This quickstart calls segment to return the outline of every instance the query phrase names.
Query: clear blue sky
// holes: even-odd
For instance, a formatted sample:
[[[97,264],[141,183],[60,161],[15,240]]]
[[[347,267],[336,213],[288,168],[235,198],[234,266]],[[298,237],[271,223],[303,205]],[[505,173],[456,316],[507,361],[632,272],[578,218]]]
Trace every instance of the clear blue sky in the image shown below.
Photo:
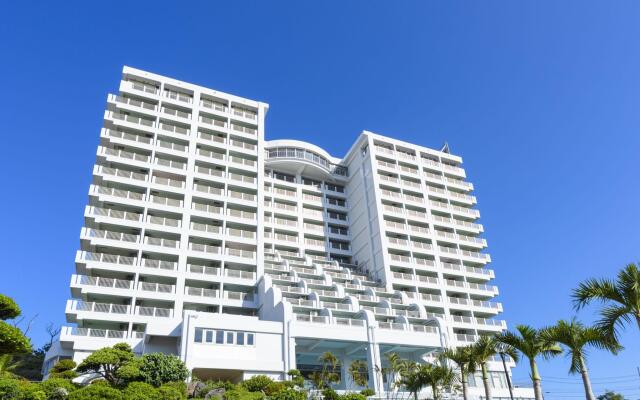
[[[569,294],[580,280],[593,276],[611,276],[625,264],[640,259],[639,155],[640,141],[640,3],[628,1],[408,1],[383,3],[371,1],[324,2],[183,2],[183,7],[157,2],[14,2],[0,4],[0,130],[2,137],[0,216],[1,291],[15,297],[28,317],[38,314],[31,333],[36,343],[43,342],[46,322],[62,323],[74,261],[107,92],[116,92],[124,64],[270,103],[267,137],[308,140],[341,157],[361,130],[365,129],[435,148],[448,141],[454,153],[463,155],[470,180],[474,182],[508,324],[527,323],[538,327],[573,315]],[[640,398],[640,379],[632,380],[640,360],[640,335],[633,325],[622,338],[627,349],[616,358],[593,351],[590,364],[597,393],[606,387],[626,392],[633,399]],[[577,377],[567,378],[568,360],[561,358],[541,365],[547,399],[581,398],[582,390]],[[528,380],[528,367],[516,370],[516,381]],[[593,320],[593,308],[578,314],[585,321]]]

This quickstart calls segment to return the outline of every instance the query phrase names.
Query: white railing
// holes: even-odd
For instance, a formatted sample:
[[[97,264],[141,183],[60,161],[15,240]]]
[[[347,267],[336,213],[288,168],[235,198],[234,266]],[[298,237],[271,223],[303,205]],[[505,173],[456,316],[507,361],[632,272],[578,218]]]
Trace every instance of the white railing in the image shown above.
[[[201,265],[193,264],[187,264],[186,268],[187,272],[195,274],[211,275],[215,276],[219,275],[220,269],[220,268]]]
[[[347,326],[364,327],[365,325],[365,321],[360,319],[346,318],[340,318],[336,317],[335,319],[334,317],[334,322],[336,325]]]
[[[161,293],[175,293],[175,285],[168,284],[164,284],[152,282],[138,282],[138,290]]]
[[[186,152],[189,146],[181,144],[168,141],[164,140],[158,139],[156,143],[157,143],[157,146],[162,148],[167,149],[173,150],[181,152]]]
[[[189,249],[193,251],[206,252],[206,253],[215,254],[220,254],[221,250],[221,247],[216,245],[212,245],[199,243],[190,242],[189,245]]]
[[[131,212],[112,209],[102,208],[92,206],[88,206],[88,214],[96,216],[103,216],[118,219],[122,219],[131,221],[140,222],[142,217],[142,214]]]
[[[119,289],[131,289],[134,281],[120,279],[79,275],[73,274],[71,281],[72,285],[94,286],[99,287]]]
[[[87,261],[99,262],[117,264],[131,266],[136,264],[136,258],[127,256],[111,254],[103,253],[97,253],[82,251],[80,254],[80,259]]]
[[[206,185],[197,183],[194,183],[194,190],[199,192],[211,194],[216,195],[223,195],[224,190],[223,189],[223,188]]]
[[[387,322],[378,322],[378,325],[380,329],[391,330],[405,330],[405,325],[401,323]]]
[[[434,334],[438,333],[438,329],[437,328],[433,326],[419,325],[415,325],[411,324],[411,330],[415,332],[431,333]]]
[[[123,233],[124,232],[118,232],[88,228],[83,228],[84,235],[88,237],[95,238],[111,240],[126,242],[135,243],[139,241],[139,235]]]
[[[227,112],[227,107],[225,104],[215,101],[207,99],[201,99],[200,104],[202,106],[205,108],[211,109],[222,112]]]
[[[205,133],[207,132],[198,131],[198,138],[208,141],[210,141],[218,143],[225,143],[226,141],[224,137],[215,134]]]
[[[232,256],[234,256],[243,258],[247,258],[254,259],[256,254],[255,251],[247,250],[232,248],[227,248],[226,250],[226,254]]]
[[[101,152],[102,154],[114,156],[126,159],[144,162],[148,162],[150,158],[150,155],[141,154],[139,153],[106,147],[101,147]]]
[[[150,194],[149,199],[152,203],[157,204],[170,206],[177,207],[182,207],[183,205],[183,200],[166,197],[157,195],[151,195]]]
[[[138,338],[137,333],[142,333],[144,336],[144,332],[132,332],[130,337],[127,331],[108,329],[91,328],[71,327],[63,327],[62,335],[76,336],[97,338],[114,339]]]
[[[315,323],[326,324],[329,322],[327,316],[314,316],[299,314],[295,314],[296,316],[296,320],[302,322]]]
[[[193,222],[191,222],[191,229],[197,231],[211,233],[220,234],[222,229],[222,227],[220,226],[201,223]]]
[[[256,273],[251,271],[247,271],[230,269],[226,269],[223,271],[225,271],[224,275],[228,277],[237,278],[243,279],[254,280],[256,276]]]
[[[232,122],[231,127],[234,131],[246,133],[253,135],[254,135],[257,133],[257,129],[248,127],[240,126],[242,125],[234,124]]]
[[[141,261],[141,266],[145,267],[166,270],[176,270],[178,262],[172,261],[154,259],[144,258]]]
[[[136,81],[128,81],[130,87],[136,90],[151,94],[157,95],[159,90],[157,86],[149,84]]]
[[[180,227],[182,221],[178,219],[174,219],[166,217],[162,217],[150,215],[148,215],[147,218],[147,222],[153,224],[157,225],[161,225],[171,227]]]
[[[131,123],[148,127],[153,127],[155,124],[155,119],[152,120],[141,117],[137,117],[132,115],[117,113],[119,112],[109,112],[110,117],[115,120],[125,121]]]
[[[121,198],[125,198],[133,200],[143,200],[144,194],[142,193],[125,190],[108,187],[102,186],[93,186],[93,192],[98,194],[109,195]]]
[[[168,318],[173,317],[174,311],[173,309],[155,307],[137,306],[136,309],[136,314],[141,316],[162,317]]]
[[[71,309],[76,311],[95,312],[115,314],[130,314],[130,305],[125,305],[109,303],[83,302],[85,301],[72,300],[70,306]]]
[[[232,300],[250,301],[254,301],[254,297],[253,293],[240,292],[232,291],[224,291],[224,298]]]
[[[190,129],[188,128],[182,127],[175,125],[162,122],[160,123],[160,127],[163,131],[185,135],[189,135],[190,133]]]
[[[183,294],[193,296],[213,298],[218,297],[218,290],[214,289],[206,288],[202,288],[187,286],[185,286],[185,290]]]
[[[141,181],[146,181],[148,176],[147,174],[139,173],[132,171],[114,168],[102,166],[98,166],[98,172],[108,175],[124,178],[136,180]]]
[[[229,190],[228,191],[228,196],[235,199],[240,199],[250,201],[255,201],[256,199],[256,195],[248,193]]]
[[[256,146],[254,144],[242,141],[236,140],[231,139],[230,141],[231,145],[235,147],[242,148],[249,150],[255,150]]]
[[[186,181],[169,178],[157,176],[153,176],[152,182],[156,184],[167,186],[169,186],[179,188],[183,188],[185,184],[185,182]]]
[[[145,236],[144,241],[144,243],[150,245],[166,247],[171,248],[177,248],[179,243],[179,241],[178,240],[163,238]]]
[[[194,201],[192,203],[192,209],[199,211],[202,211],[211,214],[221,214],[222,210],[222,207],[214,205],[199,203],[198,203]]]
[[[183,170],[186,166],[186,163],[182,162],[179,161],[156,157],[155,160],[155,164],[161,166],[177,169]]]
[[[193,99],[192,95],[172,90],[168,89],[165,88],[163,93],[164,97],[171,99],[176,100],[187,103],[191,103]]]

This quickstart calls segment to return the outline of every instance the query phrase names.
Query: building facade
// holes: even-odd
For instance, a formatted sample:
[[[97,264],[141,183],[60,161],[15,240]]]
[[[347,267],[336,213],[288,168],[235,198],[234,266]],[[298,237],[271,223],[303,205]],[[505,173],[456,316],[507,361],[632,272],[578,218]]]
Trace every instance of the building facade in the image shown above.
[[[288,370],[296,368],[307,374],[319,368],[318,356],[328,350],[338,356],[343,371],[342,390],[354,388],[345,371],[353,360],[366,360],[370,387],[380,393],[388,389],[383,369],[391,352],[420,362],[441,348],[470,344],[480,336],[504,331],[506,323],[498,318],[503,306],[493,300],[498,293],[487,254],[472,184],[466,181],[461,158],[444,149],[435,150],[368,132],[361,133],[345,156],[337,159],[313,144],[292,140],[265,140],[264,123],[268,105],[125,66],[118,95],[109,95],[76,260],[76,273],[70,278],[71,298],[66,305],[67,326],[45,358],[45,371],[61,358],[73,358],[77,363],[96,349],[127,341],[137,353],[161,351],[179,356],[198,378],[240,380],[260,373],[284,380]],[[490,363],[495,397],[509,397],[501,362]],[[472,380],[472,394],[482,395],[481,382]],[[516,389],[516,397],[531,398],[530,390]]]

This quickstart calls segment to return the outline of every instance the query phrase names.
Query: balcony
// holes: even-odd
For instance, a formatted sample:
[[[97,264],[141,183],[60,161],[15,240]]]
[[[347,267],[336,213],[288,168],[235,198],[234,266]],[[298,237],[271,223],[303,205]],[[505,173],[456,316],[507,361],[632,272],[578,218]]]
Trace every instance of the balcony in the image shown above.
[[[168,284],[164,284],[152,282],[138,282],[138,290],[149,292],[164,293],[175,293],[175,285]]]
[[[83,228],[81,235],[84,237],[110,240],[123,242],[134,243],[138,243],[140,236],[138,235],[104,230],[100,230],[88,228]]]
[[[76,300],[69,300],[67,303],[67,308],[72,311],[91,312],[114,314],[120,315],[129,314],[131,309],[131,305],[122,305],[120,304],[106,303],[88,302]]]
[[[197,243],[190,242],[189,245],[189,249],[193,251],[203,252],[211,254],[220,254],[221,252],[221,247],[217,245],[213,245]]]
[[[142,218],[142,214],[133,212],[111,209],[97,207],[91,206],[87,206],[85,213],[92,216],[105,217],[136,222],[141,222]]]
[[[240,292],[234,291],[224,291],[224,297],[225,299],[236,300],[252,302],[254,301],[254,297],[253,293]]]
[[[141,127],[153,128],[156,124],[155,119],[148,119],[141,117],[128,114],[124,114],[117,112],[107,112],[105,117],[109,117],[114,120],[119,121],[127,122]]]
[[[102,145],[99,149],[99,154],[102,154],[106,156],[112,156],[122,158],[122,159],[138,161],[145,163],[149,162],[150,158],[149,155],[133,152],[120,149],[116,149],[108,147],[102,147]]]
[[[200,265],[194,264],[187,264],[186,269],[188,273],[200,275],[216,276],[219,275],[220,269],[221,268]]]
[[[122,169],[108,167],[97,165],[95,172],[97,174],[102,174],[107,175],[139,181],[146,181],[148,176],[147,174],[140,173]]]
[[[217,187],[212,186],[198,183],[194,183],[193,187],[195,191],[214,195],[222,196],[224,192],[223,188]]]
[[[60,336],[62,337],[67,336],[84,337],[108,339],[140,339],[144,337],[145,332],[138,332],[134,331],[130,333],[126,331],[109,329],[90,328],[70,327],[63,327]]]
[[[255,280],[256,276],[256,273],[251,271],[236,270],[230,269],[225,269],[225,273],[224,274],[226,277],[242,279],[247,280]]]
[[[130,266],[136,265],[137,258],[133,257],[119,255],[103,253],[98,253],[82,251],[79,251],[77,255],[78,260],[113,264],[117,264],[121,265]]]
[[[184,180],[181,180],[164,177],[158,176],[153,176],[152,182],[159,185],[167,186],[175,188],[184,188],[185,182]]]
[[[185,286],[184,294],[191,296],[211,298],[217,298],[219,294],[219,291],[215,289]]]
[[[127,290],[132,288],[134,281],[128,280],[100,277],[89,276],[83,275],[77,275],[73,274],[71,280],[71,286],[91,286],[104,288],[123,289]]]
[[[144,194],[142,193],[126,190],[113,188],[111,187],[91,185],[92,187],[91,192],[99,194],[117,197],[123,199],[137,200],[140,201],[144,199]]]
[[[135,314],[142,316],[157,317],[168,318],[172,318],[174,314],[174,310],[165,308],[153,307],[140,306],[136,306],[135,310]]]
[[[155,259],[143,258],[141,261],[141,265],[142,267],[158,269],[164,270],[171,271],[177,270],[177,262],[173,261],[161,260]]]

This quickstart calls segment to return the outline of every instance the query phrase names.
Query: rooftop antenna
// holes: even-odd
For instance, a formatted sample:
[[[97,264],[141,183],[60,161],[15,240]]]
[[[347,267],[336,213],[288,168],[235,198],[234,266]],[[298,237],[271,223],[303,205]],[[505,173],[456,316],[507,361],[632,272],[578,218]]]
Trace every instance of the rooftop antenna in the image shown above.
[[[441,151],[442,152],[449,154],[450,154],[450,151],[448,143],[449,142],[445,142],[445,143],[442,148]]]

